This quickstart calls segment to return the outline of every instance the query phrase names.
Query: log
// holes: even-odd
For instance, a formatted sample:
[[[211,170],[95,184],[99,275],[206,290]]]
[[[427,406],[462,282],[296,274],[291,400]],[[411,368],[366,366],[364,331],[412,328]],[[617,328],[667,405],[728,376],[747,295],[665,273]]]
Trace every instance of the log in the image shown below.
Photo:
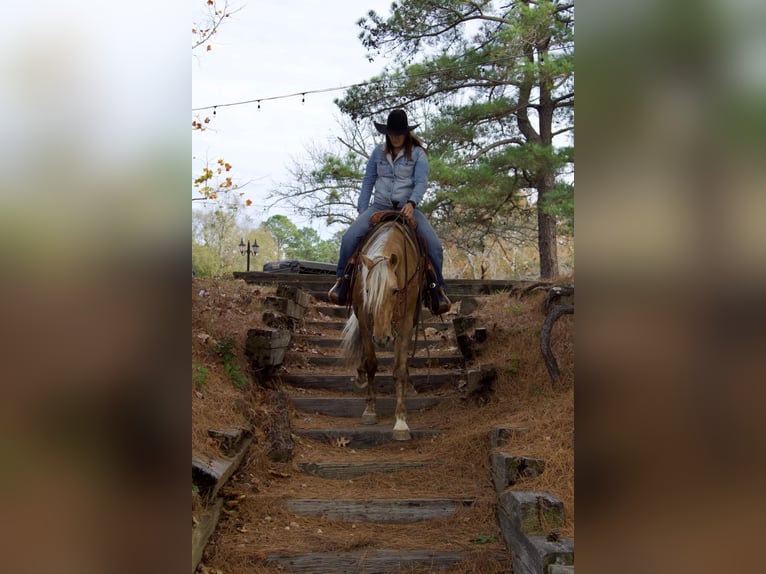
[[[254,370],[268,369],[282,364],[284,356],[290,341],[291,333],[287,330],[248,329],[245,350],[246,355],[250,358],[251,364]]]
[[[475,400],[479,403],[485,403],[489,401],[496,391],[495,385],[497,378],[497,371],[494,365],[490,364],[482,364],[479,370],[475,369],[467,371],[467,393],[466,398]]]
[[[238,452],[233,458],[229,459],[205,459],[197,457],[192,457],[192,483],[198,487],[200,495],[204,500],[210,501],[215,497],[221,487],[240,465],[246,454],[252,441],[252,437],[248,437],[242,441]]]
[[[513,438],[517,438],[521,434],[528,432],[528,427],[496,427],[492,429],[490,437],[490,444],[492,448],[495,448],[507,445]]]
[[[248,438],[252,437],[252,432],[246,429],[236,428],[232,429],[209,429],[207,435],[216,440],[222,452],[227,456],[233,456],[236,452],[240,450],[243,441]]]
[[[192,527],[192,574],[196,572],[198,566],[201,560],[204,549],[217,524],[224,499],[218,498],[206,509],[202,513],[199,518],[199,524]]]
[[[266,397],[267,401],[272,407],[273,414],[266,429],[266,435],[270,445],[268,454],[268,458],[275,462],[286,462],[292,459],[294,446],[291,434],[291,429],[289,419],[289,412],[287,407],[288,401],[287,394],[282,390],[274,391],[267,391]]]
[[[281,283],[278,286],[276,292],[277,297],[282,297],[294,302],[304,310],[304,311],[310,307],[312,303],[310,295],[303,290],[300,286]],[[328,292],[330,287],[328,285]]]
[[[574,305],[554,305],[548,313],[543,323],[540,338],[541,352],[545,363],[553,384],[556,384],[560,378],[560,372],[555,357],[552,352],[550,341],[551,332],[554,324],[563,314],[574,314]]]

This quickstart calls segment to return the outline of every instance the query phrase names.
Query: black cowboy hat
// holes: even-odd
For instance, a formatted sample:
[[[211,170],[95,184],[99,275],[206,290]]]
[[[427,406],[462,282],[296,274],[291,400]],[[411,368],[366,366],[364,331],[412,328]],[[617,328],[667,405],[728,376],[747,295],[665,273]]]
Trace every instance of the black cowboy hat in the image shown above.
[[[397,109],[390,113],[385,124],[374,122],[376,128],[381,134],[400,135],[404,135],[415,129],[420,124],[408,125],[408,120],[405,111],[401,109]]]

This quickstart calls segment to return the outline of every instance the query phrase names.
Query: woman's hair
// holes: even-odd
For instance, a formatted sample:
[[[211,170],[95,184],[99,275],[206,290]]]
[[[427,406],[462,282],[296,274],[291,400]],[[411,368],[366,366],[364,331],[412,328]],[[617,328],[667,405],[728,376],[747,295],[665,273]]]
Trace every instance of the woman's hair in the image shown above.
[[[411,133],[405,134],[404,148],[405,156],[408,160],[412,160],[412,151],[413,147],[421,147],[425,153],[427,151],[424,144],[418,137]],[[391,154],[393,157],[393,148],[389,136],[385,135],[385,152]]]

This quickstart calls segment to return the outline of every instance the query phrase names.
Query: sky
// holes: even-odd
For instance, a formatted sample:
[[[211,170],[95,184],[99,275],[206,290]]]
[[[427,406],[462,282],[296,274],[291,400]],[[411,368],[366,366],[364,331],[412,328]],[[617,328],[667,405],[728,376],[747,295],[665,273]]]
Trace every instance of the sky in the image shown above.
[[[361,29],[355,23],[370,10],[387,15],[391,0],[335,0],[323,3],[309,0],[232,2],[234,10],[240,7],[213,38],[211,51],[195,50],[192,55],[192,108],[202,107],[344,86],[364,81],[381,72],[386,62],[382,58],[370,63],[358,35]],[[255,226],[275,213],[287,214],[299,227],[308,226],[316,227],[325,238],[337,230],[327,230],[322,221],[307,222],[284,208],[264,211],[265,198],[272,187],[288,178],[288,169],[294,160],[301,158],[307,147],[334,139],[340,132],[338,125],[340,113],[333,100],[343,96],[343,90],[316,94],[307,94],[303,103],[301,96],[262,102],[260,111],[256,103],[219,108],[213,117],[211,109],[192,113],[193,117],[211,117],[209,130],[192,134],[193,174],[199,174],[206,163],[222,158],[232,165],[234,183],[248,183],[240,190],[254,203],[248,209]],[[202,0],[192,0],[196,7]]]

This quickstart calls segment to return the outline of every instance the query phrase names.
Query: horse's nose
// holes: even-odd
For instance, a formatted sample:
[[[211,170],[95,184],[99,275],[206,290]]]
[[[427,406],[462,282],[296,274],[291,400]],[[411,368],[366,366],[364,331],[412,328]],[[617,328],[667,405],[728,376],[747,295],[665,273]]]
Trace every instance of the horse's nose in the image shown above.
[[[374,337],[373,335],[373,340],[376,345],[380,348],[382,348],[386,347],[390,343],[392,339],[390,335],[386,335],[388,336],[380,337]]]

